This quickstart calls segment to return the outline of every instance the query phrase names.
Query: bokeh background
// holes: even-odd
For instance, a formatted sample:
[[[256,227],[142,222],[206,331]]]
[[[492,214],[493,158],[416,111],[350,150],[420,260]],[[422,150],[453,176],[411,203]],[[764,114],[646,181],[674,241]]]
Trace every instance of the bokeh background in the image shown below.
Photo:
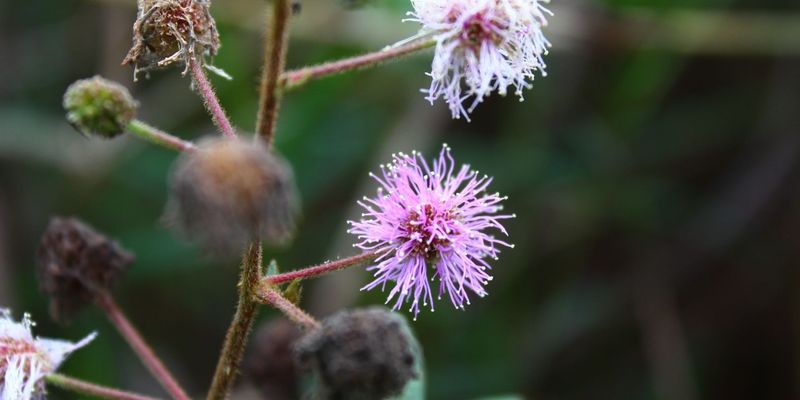
[[[413,326],[425,350],[429,399],[469,399],[511,394],[530,399],[787,399],[800,397],[800,8],[795,0],[603,0],[555,0],[548,34],[553,44],[547,78],[537,80],[524,101],[494,96],[476,109],[471,123],[450,119],[446,106],[427,104],[418,89],[428,85],[429,52],[380,68],[316,82],[288,95],[281,111],[276,146],[293,164],[303,199],[304,218],[292,247],[266,250],[285,270],[354,254],[344,221],[358,215],[354,200],[376,189],[366,174],[396,151],[420,150],[431,155],[446,141],[457,159],[495,177],[493,188],[509,196],[506,209],[519,215],[506,225],[516,246],[496,262],[489,295],[462,312],[441,304],[433,314],[424,312]],[[119,302],[189,390],[199,396],[207,387],[235,302],[236,260],[212,260],[171,233],[160,221],[166,198],[166,177],[176,154],[126,137],[109,141],[85,140],[64,121],[60,97],[69,82],[96,74],[125,83],[141,103],[140,118],[189,139],[215,133],[199,99],[175,69],[133,82],[131,69],[119,65],[131,43],[131,26],[136,13],[134,0],[0,1],[0,305],[34,314],[39,335],[77,339],[96,329],[100,338],[66,362],[62,371],[80,378],[160,396],[162,392],[98,310],[88,310],[67,327],[52,324],[34,275],[34,257],[41,233],[52,215],[76,215],[113,237],[138,257],[116,294]],[[399,21],[411,5],[405,0],[384,0],[355,11],[332,0],[303,0],[301,13],[293,20],[289,67],[375,50],[415,33],[416,25]],[[224,43],[215,63],[236,78],[232,81],[213,79],[236,127],[253,130],[262,33],[268,5],[260,0],[216,0],[212,6]],[[383,303],[384,295],[357,291],[370,275],[358,268],[306,283],[302,304],[319,317],[349,307]],[[53,389],[52,398],[71,399],[72,395]],[[255,395],[242,384],[241,399]],[[277,316],[265,307],[262,320]]]

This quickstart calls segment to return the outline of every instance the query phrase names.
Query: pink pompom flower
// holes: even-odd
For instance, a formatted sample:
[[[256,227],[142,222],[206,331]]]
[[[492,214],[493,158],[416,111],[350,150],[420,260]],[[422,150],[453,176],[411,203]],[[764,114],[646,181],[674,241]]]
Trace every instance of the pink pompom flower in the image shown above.
[[[359,203],[365,210],[360,221],[349,221],[351,232],[361,241],[354,246],[380,254],[372,265],[366,269],[374,272],[375,279],[361,290],[368,290],[379,287],[383,290],[389,282],[394,285],[387,298],[387,304],[394,299],[394,309],[398,309],[405,303],[411,302],[410,309],[416,320],[421,304],[434,309],[431,281],[439,280],[438,298],[447,293],[456,309],[462,309],[470,303],[470,292],[480,297],[487,295],[485,287],[491,279],[487,259],[498,259],[500,246],[514,247],[486,232],[493,229],[508,235],[500,221],[515,216],[498,214],[502,209],[501,203],[506,197],[485,192],[493,179],[485,175],[481,176],[466,164],[457,169],[448,146],[444,145],[438,157],[429,165],[418,152],[394,154],[392,164],[381,166],[381,175],[370,174],[381,185],[374,198],[365,197]]]
[[[547,16],[553,14],[541,4],[548,0],[411,0],[414,8],[408,20],[422,23],[421,31],[409,40],[432,36],[437,42],[430,75],[432,79],[429,89],[423,90],[431,103],[441,97],[446,101],[454,118],[464,117],[469,121],[469,113],[486,97],[494,91],[505,97],[509,87],[513,86],[514,93],[522,100],[522,90],[530,87],[536,70],[544,76],[546,66],[542,56],[547,54],[550,43],[543,34],[542,28],[547,25]]]

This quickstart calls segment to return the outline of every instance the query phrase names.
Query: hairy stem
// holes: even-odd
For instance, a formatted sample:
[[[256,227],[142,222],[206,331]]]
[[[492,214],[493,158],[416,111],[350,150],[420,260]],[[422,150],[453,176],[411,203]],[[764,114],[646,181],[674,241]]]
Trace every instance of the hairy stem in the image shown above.
[[[48,383],[66,390],[74,392],[79,394],[101,399],[118,400],[158,400],[150,397],[119,390],[98,385],[59,374],[50,374],[44,378]]]
[[[195,151],[197,148],[192,142],[184,140],[151,126],[144,122],[133,118],[127,127],[128,131],[145,140],[163,147],[178,151]]]
[[[218,127],[224,136],[231,138],[236,138],[236,133],[218,99],[211,85],[201,64],[191,57],[188,63],[197,88],[204,101],[204,103],[214,122]]]
[[[262,138],[267,145],[271,146],[273,140],[280,100],[280,94],[278,90],[278,83],[284,68],[288,43],[288,27],[291,10],[291,0],[272,0],[273,7],[265,49],[262,76],[260,86],[260,96],[259,107],[256,124],[258,137]]]
[[[435,45],[435,40],[429,39],[415,41],[399,46],[389,48],[379,51],[358,56],[341,60],[329,62],[296,70],[288,71],[281,76],[281,89],[285,91],[291,90],[301,86],[311,80],[322,78],[350,71],[376,66],[384,62],[396,59],[416,52],[431,47]]]
[[[239,285],[239,304],[227,333],[221,353],[207,398],[211,400],[220,400],[225,399],[234,382],[238,367],[241,361],[247,341],[250,332],[258,310],[258,302],[255,301],[255,297],[262,273],[262,249],[259,243],[251,243],[244,257]]]
[[[273,285],[288,282],[297,279],[316,277],[325,274],[370,261],[378,257],[379,252],[368,252],[362,254],[302,269],[274,275],[268,276],[261,279],[264,283]]]
[[[189,397],[166,368],[150,347],[144,340],[134,326],[133,326],[108,292],[98,294],[96,302],[99,308],[104,311],[111,322],[139,357],[152,374],[161,384],[164,389],[176,400],[189,400]]]
[[[268,284],[262,284],[259,288],[257,295],[258,299],[265,304],[270,304],[279,310],[291,320],[308,330],[319,328],[320,324],[314,318],[287,299],[274,289]]]

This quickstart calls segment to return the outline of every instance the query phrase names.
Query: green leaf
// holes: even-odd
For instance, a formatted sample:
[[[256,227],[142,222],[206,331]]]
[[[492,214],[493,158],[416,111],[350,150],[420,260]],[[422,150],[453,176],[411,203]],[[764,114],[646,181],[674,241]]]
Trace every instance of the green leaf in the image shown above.
[[[267,266],[266,275],[267,276],[277,275],[279,273],[279,269],[277,263],[274,259],[272,259]]]
[[[283,292],[284,297],[293,303],[297,305],[299,304],[301,299],[302,293],[302,288],[301,284],[302,280],[298,278],[292,281]]]

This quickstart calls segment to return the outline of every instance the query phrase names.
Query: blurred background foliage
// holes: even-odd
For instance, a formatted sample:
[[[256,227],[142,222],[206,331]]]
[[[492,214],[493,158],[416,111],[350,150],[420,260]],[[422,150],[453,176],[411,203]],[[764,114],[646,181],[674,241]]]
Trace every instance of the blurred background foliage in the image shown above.
[[[452,146],[457,159],[495,177],[493,188],[509,196],[506,209],[519,215],[507,225],[516,249],[505,251],[495,268],[489,296],[460,313],[441,302],[435,313],[423,313],[413,326],[426,352],[428,394],[430,399],[465,399],[515,393],[530,399],[783,399],[800,397],[800,77],[800,8],[795,0],[602,0],[555,0],[548,34],[554,44],[546,79],[537,78],[525,101],[494,96],[475,110],[472,123],[451,120],[445,106],[427,104],[418,89],[427,86],[430,52],[385,67],[316,82],[287,95],[280,118],[276,146],[293,164],[303,199],[304,218],[292,247],[266,250],[285,270],[354,254],[344,221],[358,215],[354,200],[376,189],[366,174],[398,151],[422,150],[430,156],[445,141]],[[34,314],[39,335],[76,339],[94,329],[101,333],[93,344],[70,359],[63,372],[85,379],[162,396],[161,391],[99,312],[91,309],[65,328],[52,324],[34,276],[34,253],[50,215],[75,215],[106,232],[138,256],[117,294],[120,303],[193,394],[206,390],[234,304],[237,260],[211,260],[173,235],[160,221],[166,197],[166,175],[176,155],[130,138],[86,141],[66,124],[61,107],[62,90],[74,80],[98,74],[124,83],[142,103],[139,118],[189,139],[215,133],[199,99],[175,69],[133,83],[131,70],[118,65],[128,49],[135,12],[134,0],[0,1],[0,304]],[[411,7],[406,0],[382,0],[361,10],[347,10],[333,0],[303,0],[301,13],[293,20],[289,65],[294,67],[373,50],[413,34],[417,26],[399,21]],[[220,98],[240,130],[253,130],[257,98],[256,89],[267,5],[259,0],[216,0],[212,6],[224,43],[215,64],[235,77],[233,82],[215,78]],[[319,317],[343,308],[384,302],[384,294],[358,292],[370,275],[359,268],[306,283],[304,305]],[[54,389],[53,398],[75,398]],[[277,314],[265,308],[262,320]]]

